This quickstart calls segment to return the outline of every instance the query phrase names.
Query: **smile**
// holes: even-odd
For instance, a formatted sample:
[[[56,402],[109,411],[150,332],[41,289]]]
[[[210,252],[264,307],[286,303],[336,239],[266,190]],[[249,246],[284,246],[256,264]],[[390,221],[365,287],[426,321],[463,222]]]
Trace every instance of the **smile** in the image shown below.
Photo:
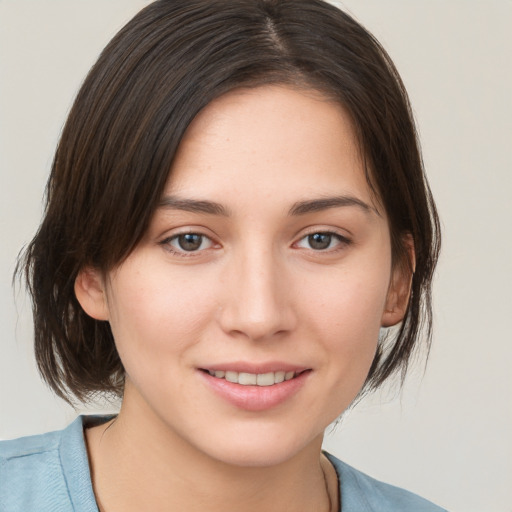
[[[281,371],[256,374],[252,373],[218,370],[215,371],[211,370],[206,370],[210,375],[219,379],[224,379],[229,382],[246,386],[272,386],[292,379],[299,374],[291,370],[287,372]]]
[[[219,365],[212,368],[198,368],[206,384],[215,394],[239,409],[255,412],[259,412],[271,409],[287,402],[304,386],[312,372],[312,368],[296,367],[287,364],[271,363],[256,366],[245,363],[229,363],[225,365]]]

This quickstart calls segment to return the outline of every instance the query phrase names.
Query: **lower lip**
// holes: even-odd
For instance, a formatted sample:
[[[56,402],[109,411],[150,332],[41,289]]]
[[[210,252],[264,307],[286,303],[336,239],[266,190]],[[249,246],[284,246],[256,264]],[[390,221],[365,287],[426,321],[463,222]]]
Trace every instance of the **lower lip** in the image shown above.
[[[218,395],[236,407],[242,409],[249,411],[263,411],[276,407],[292,398],[300,389],[303,386],[311,372],[309,370],[303,372],[294,378],[284,382],[270,386],[258,386],[250,385],[248,386],[230,382],[222,378],[215,377],[204,371],[199,372],[211,389]]]

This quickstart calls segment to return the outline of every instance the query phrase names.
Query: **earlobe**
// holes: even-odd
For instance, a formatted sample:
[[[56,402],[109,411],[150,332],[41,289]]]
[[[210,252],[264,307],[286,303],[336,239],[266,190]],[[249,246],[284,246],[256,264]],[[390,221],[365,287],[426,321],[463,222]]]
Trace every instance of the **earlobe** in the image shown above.
[[[407,308],[409,296],[409,291],[410,287],[408,287],[406,292],[395,289],[394,286],[388,293],[386,304],[386,307],[383,313],[381,323],[382,327],[390,327],[395,325],[402,321],[405,315]]]
[[[414,243],[411,235],[407,235],[404,240],[404,244],[407,252],[407,260],[396,264],[393,270],[390,284],[381,323],[382,327],[390,327],[395,325],[402,321],[405,316],[409,302],[413,277],[416,265]]]
[[[91,267],[86,267],[80,271],[75,280],[74,288],[76,297],[85,312],[91,317],[97,320],[109,320],[109,313],[103,277],[100,271]]]

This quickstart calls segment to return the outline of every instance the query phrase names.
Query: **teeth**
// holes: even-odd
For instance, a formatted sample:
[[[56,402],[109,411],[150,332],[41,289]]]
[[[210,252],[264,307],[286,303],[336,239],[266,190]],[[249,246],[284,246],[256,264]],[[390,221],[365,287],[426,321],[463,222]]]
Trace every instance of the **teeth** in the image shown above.
[[[275,376],[274,372],[269,372],[271,373],[262,374],[258,374],[257,377],[257,385],[260,386],[269,386],[274,385],[275,381]]]
[[[286,381],[292,379],[294,376],[294,372],[286,372],[285,375],[285,379]]]
[[[218,370],[216,371],[208,370],[208,373],[212,376],[219,378],[224,378],[229,382],[244,385],[271,386],[289,380],[295,377],[295,372],[292,371],[288,372],[281,371],[265,373],[266,374],[254,374],[243,372],[226,371]]]
[[[244,385],[255,385],[257,384],[257,380],[259,377],[259,375],[247,373],[240,372],[238,375],[238,383]]]
[[[280,383],[284,381],[286,373],[283,371],[279,371],[275,373],[275,378],[274,376],[275,382],[276,383]]]
[[[239,376],[238,372],[228,371],[225,374],[225,379],[230,382],[234,383],[238,383],[238,376]]]

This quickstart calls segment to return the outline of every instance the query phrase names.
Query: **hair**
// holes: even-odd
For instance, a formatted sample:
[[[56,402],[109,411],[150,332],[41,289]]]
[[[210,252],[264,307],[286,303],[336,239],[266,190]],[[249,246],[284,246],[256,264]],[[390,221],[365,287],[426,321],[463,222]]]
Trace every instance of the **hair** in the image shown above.
[[[85,401],[98,393],[123,395],[124,369],[117,352],[109,323],[91,318],[83,311],[74,293],[74,283],[79,271],[89,265],[106,272],[122,262],[142,239],[161,196],[178,147],[187,127],[199,112],[214,99],[236,88],[276,84],[316,90],[342,104],[352,119],[364,159],[367,180],[388,215],[394,265],[409,261],[403,236],[413,237],[416,262],[406,315],[394,336],[381,336],[364,390],[374,390],[393,374],[404,375],[420,337],[429,348],[432,332],[431,283],[440,245],[439,221],[424,171],[412,113],[404,86],[389,56],[372,35],[347,14],[323,0],[158,0],[142,10],[110,41],[87,76],[70,111],[58,145],[46,189],[46,209],[40,228],[18,262],[17,274],[24,274],[33,303],[36,360],[42,377],[58,395],[68,401]]]

